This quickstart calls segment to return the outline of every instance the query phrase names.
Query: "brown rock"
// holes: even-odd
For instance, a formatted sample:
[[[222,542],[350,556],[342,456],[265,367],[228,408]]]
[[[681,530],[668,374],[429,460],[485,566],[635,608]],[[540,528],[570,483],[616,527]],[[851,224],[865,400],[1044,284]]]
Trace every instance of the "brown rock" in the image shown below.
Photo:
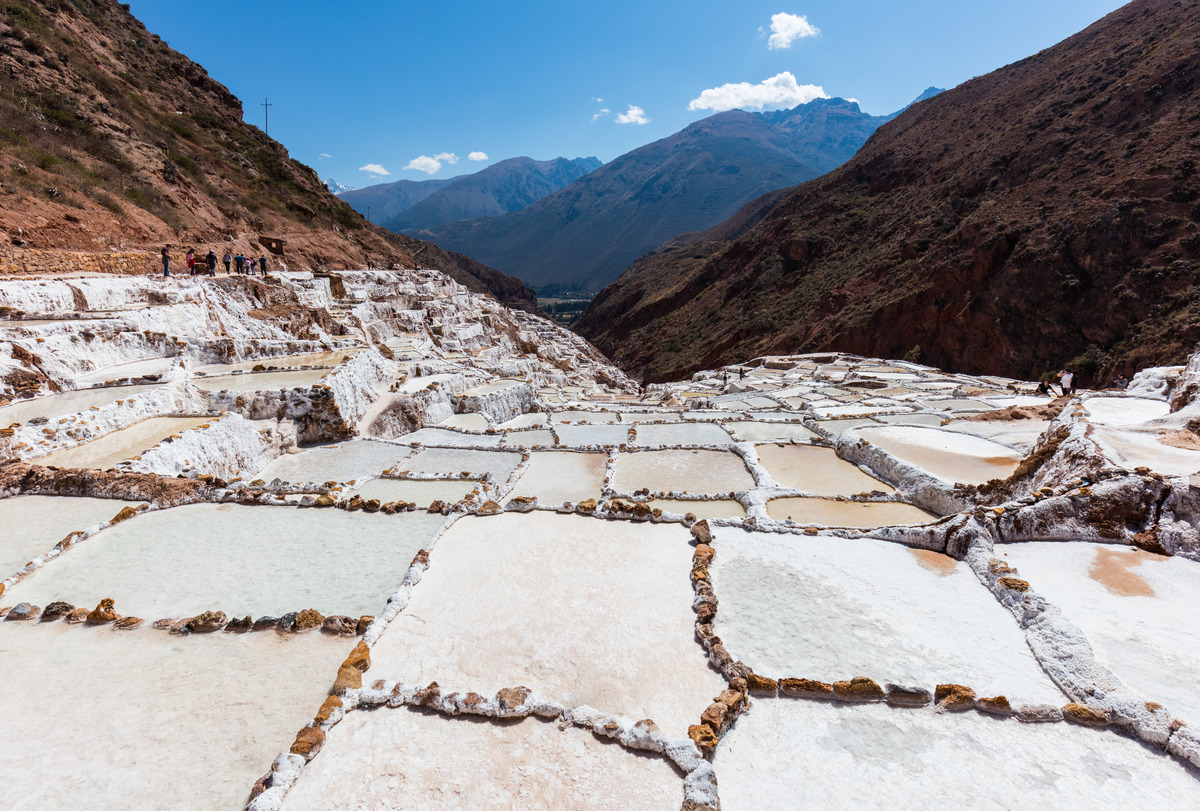
[[[314,719],[314,723],[319,724],[323,723],[328,720],[335,709],[343,707],[343,703],[339,696],[334,695],[330,695],[324,701]]]
[[[975,705],[977,710],[991,714],[1003,716],[1009,716],[1013,714],[1013,710],[1009,701],[1006,696],[1001,695],[993,697],[981,697],[976,700]]]
[[[377,499],[370,499],[363,502],[362,507],[365,512],[372,513],[380,512],[381,506],[381,502]]]
[[[307,760],[311,760],[321,749],[325,741],[326,735],[323,729],[318,726],[308,726],[299,731],[291,748],[291,753],[301,755]]]
[[[477,513],[479,515],[494,515],[503,512],[503,509],[500,504],[493,500],[487,500],[478,508]]]
[[[1109,725],[1107,714],[1087,707],[1081,704],[1073,702],[1065,705],[1062,709],[1062,714],[1065,719],[1080,725],[1095,727],[1104,727]]]
[[[131,630],[135,629],[143,624],[144,619],[132,616],[128,616],[115,621],[112,626],[114,630]]]
[[[695,522],[691,526],[691,531],[699,544],[711,545],[713,540],[711,528],[707,519]]]
[[[68,614],[76,608],[72,605],[62,601],[55,601],[47,605],[43,611],[41,617],[41,621],[53,621]]]
[[[234,618],[227,623],[224,629],[226,632],[241,633],[249,632],[253,629],[254,623],[252,616],[248,615],[242,618]]]
[[[70,623],[80,623],[85,621],[90,614],[89,610],[84,607],[80,607],[74,609],[66,614],[64,618],[65,622]]]
[[[111,525],[115,525],[131,518],[136,517],[138,513],[136,509],[130,506],[125,506],[109,522]]]
[[[421,706],[428,706],[438,699],[441,695],[440,687],[436,681],[433,681],[425,688],[416,692],[413,697],[412,703]]]
[[[367,671],[371,665],[370,648],[361,639],[344,662],[343,665],[353,667],[363,672]]]
[[[719,741],[711,727],[706,724],[699,724],[697,725],[690,725],[688,729],[688,736],[698,748],[703,756],[707,757],[715,748]]]
[[[923,688],[887,683],[885,687],[888,704],[899,707],[918,707],[930,704],[933,700],[933,696],[929,690]]]
[[[313,505],[316,507],[334,507],[337,503],[335,498],[329,494],[321,494],[314,500]]]
[[[203,633],[214,632],[224,628],[228,621],[227,615],[222,611],[208,611],[187,620],[187,626],[189,631]]]
[[[368,627],[374,620],[374,615],[361,615],[357,623],[356,630],[356,634],[360,635],[364,634]]]
[[[779,691],[781,695],[797,698],[833,699],[832,685],[819,681],[803,678],[784,678],[779,681]]]
[[[1005,588],[1022,593],[1029,591],[1029,586],[1028,582],[1017,578],[1005,576],[998,579],[998,583]]]
[[[715,549],[711,546],[705,543],[700,543],[695,547],[693,558],[693,566],[706,566],[711,563],[715,555]]]
[[[1055,706],[1046,704],[1022,704],[1014,707],[1014,716],[1023,723],[1050,723],[1063,721],[1063,714],[1061,709]]]
[[[635,520],[643,521],[653,517],[653,511],[647,504],[640,502],[634,504],[631,510],[631,514]]]
[[[779,684],[776,680],[756,674],[752,672],[747,675],[746,679],[747,687],[750,693],[760,695],[768,695],[773,696],[777,694],[779,688]]]
[[[498,691],[496,697],[501,707],[506,711],[511,711],[522,705],[531,693],[527,687],[521,686],[516,687],[504,688]]]
[[[448,505],[441,500],[435,500],[429,504],[427,511],[433,513],[438,512],[443,513],[447,511]]]
[[[589,498],[579,503],[575,509],[577,513],[586,514],[592,514],[595,512],[597,504],[595,498]]]
[[[935,691],[934,698],[939,709],[955,712],[964,711],[974,707],[976,696],[974,690],[962,685],[949,683],[947,684],[937,684]]]
[[[32,620],[36,618],[42,613],[42,609],[38,606],[26,602],[22,602],[9,610],[9,612],[4,616],[5,621],[21,621]]]
[[[858,676],[848,681],[838,681],[833,683],[832,690],[834,698],[842,701],[859,702],[872,702],[885,700],[886,695],[881,687],[870,678]]]
[[[322,626],[325,619],[319,612],[314,609],[305,609],[297,613],[293,625],[292,630],[298,633],[308,631]]]
[[[712,622],[716,615],[716,606],[707,602],[701,604],[696,608],[697,620],[700,624],[708,624]]]
[[[730,709],[726,704],[718,702],[714,702],[702,713],[701,722],[708,725],[719,735],[723,734],[731,720],[730,717]]]
[[[348,689],[358,689],[362,687],[362,671],[355,667],[343,664],[339,669],[337,677],[331,691],[334,695],[341,695]]]
[[[92,611],[86,615],[86,619],[89,624],[104,624],[115,621],[120,618],[114,609],[114,600],[110,598],[106,598],[101,600],[97,607]]]
[[[335,635],[350,636],[356,635],[357,631],[357,621],[347,616],[341,615],[332,615],[324,619],[321,629],[323,632]]]
[[[412,565],[421,565],[427,567],[429,566],[429,559],[428,550],[422,549],[416,553],[412,562]]]

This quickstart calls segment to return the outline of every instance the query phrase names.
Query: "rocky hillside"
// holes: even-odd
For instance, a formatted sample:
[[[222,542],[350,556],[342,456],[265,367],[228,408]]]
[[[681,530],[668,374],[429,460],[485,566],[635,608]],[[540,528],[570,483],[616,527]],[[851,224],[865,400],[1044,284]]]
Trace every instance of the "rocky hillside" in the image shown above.
[[[328,191],[313,170],[291,159],[282,146],[242,120],[242,103],[194,62],[169,48],[118,3],[107,0],[3,0],[0,4],[0,248],[0,271],[69,270],[119,254],[121,267],[140,271],[154,266],[154,253],[169,243],[179,257],[189,247],[265,252],[269,241],[280,247],[275,259],[294,269],[412,263],[421,245],[366,225],[359,215]],[[474,290],[498,293],[524,288],[469,260],[426,249],[446,271]],[[535,307],[527,290],[511,302]]]
[[[597,290],[615,279],[628,264],[677,234],[709,228],[765,193],[811,179],[846,160],[887,117],[863,114],[856,103],[842,99],[821,100],[767,115],[734,110],[710,116],[669,137],[631,151],[564,188],[519,211],[499,217],[453,223],[412,233],[513,274],[537,288],[556,287]]]
[[[498,162],[478,172],[457,178],[419,202],[381,223],[389,230],[408,233],[458,220],[497,216],[522,209],[545,196],[566,186],[602,165],[597,157],[569,159],[562,157],[547,161],[537,161],[527,157],[518,157]],[[346,198],[353,206],[355,200]]]
[[[1195,172],[1200,153],[1200,53],[1200,5],[1137,0],[1052,48],[915,105],[880,129],[849,163],[785,197],[741,236],[691,244],[643,259],[597,297],[577,328],[628,369],[656,381],[768,352],[837,349],[870,355],[904,357],[950,369],[1030,377],[1071,364],[1086,382],[1149,365],[1181,361],[1200,338],[1200,181]]]

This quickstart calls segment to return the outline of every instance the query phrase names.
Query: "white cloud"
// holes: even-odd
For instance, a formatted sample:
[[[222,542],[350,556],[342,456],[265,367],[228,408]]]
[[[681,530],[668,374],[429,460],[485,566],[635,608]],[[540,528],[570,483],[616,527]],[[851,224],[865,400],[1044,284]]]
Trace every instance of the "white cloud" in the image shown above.
[[[414,170],[424,172],[431,175],[442,169],[442,162],[433,157],[421,155],[409,161],[403,170]]]
[[[455,153],[443,152],[434,156],[434,160],[442,162],[447,164],[454,165],[458,163],[459,159]]]
[[[327,153],[320,153],[319,155],[319,159],[323,159],[332,158],[332,155],[331,155]]]
[[[489,160],[487,153],[480,151],[473,151],[468,154],[468,160],[478,162],[480,162]]]
[[[643,125],[649,123],[650,119],[646,117],[645,112],[641,107],[631,104],[626,113],[618,114],[615,119],[618,124],[634,124]]]
[[[362,171],[379,176],[386,176],[391,173],[381,165],[376,163],[372,163],[359,167],[359,171]]]
[[[772,14],[770,29],[772,33],[768,41],[768,49],[788,49],[794,40],[820,35],[819,29],[809,23],[804,15],[796,15],[785,13]]]
[[[722,111],[738,108],[761,109],[767,108],[778,109],[790,108],[820,98],[830,98],[822,87],[810,84],[799,85],[792,73],[785,71],[755,85],[747,82],[728,83],[719,87],[707,89],[689,103],[688,110],[707,110]]]
[[[601,108],[598,112],[594,114],[591,120],[593,122],[608,115],[612,111],[608,108]]]

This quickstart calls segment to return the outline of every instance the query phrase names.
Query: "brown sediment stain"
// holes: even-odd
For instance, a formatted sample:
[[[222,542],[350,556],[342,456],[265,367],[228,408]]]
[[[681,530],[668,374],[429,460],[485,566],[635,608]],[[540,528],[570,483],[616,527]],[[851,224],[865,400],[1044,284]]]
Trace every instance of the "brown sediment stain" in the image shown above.
[[[955,559],[947,555],[932,550],[909,548],[910,552],[920,566],[943,577],[949,576],[956,572],[958,563]]]
[[[1140,550],[1120,550],[1101,547],[1096,549],[1095,557],[1089,569],[1089,577],[1102,584],[1109,592],[1122,596],[1154,596],[1155,592],[1148,581],[1132,569],[1146,561],[1161,558]]]
[[[1179,431],[1171,433],[1164,433],[1158,437],[1158,443],[1168,446],[1187,450],[1200,451],[1200,437],[1190,431]]]

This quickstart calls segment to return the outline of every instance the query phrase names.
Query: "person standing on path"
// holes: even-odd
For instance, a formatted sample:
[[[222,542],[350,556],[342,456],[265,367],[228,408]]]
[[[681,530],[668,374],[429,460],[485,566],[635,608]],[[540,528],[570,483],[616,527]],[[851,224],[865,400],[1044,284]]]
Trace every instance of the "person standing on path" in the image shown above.
[[[163,277],[170,277],[169,265],[170,261],[169,246],[164,246],[161,251],[161,259],[163,267]]]
[[[238,274],[243,274],[245,261],[244,256],[239,252],[235,258],[235,262],[236,270]]]
[[[223,261],[227,276],[230,272],[230,267],[233,260],[231,253],[227,250],[223,257]]]
[[[208,274],[211,278],[216,276],[217,257],[214,250],[210,249],[206,257],[206,262],[208,269]]]
[[[1065,370],[1059,374],[1062,396],[1068,396],[1073,395],[1075,390],[1073,385],[1074,377],[1073,371]]]
[[[264,278],[267,274],[267,259],[264,254],[259,260],[259,267],[260,273]]]
[[[187,252],[185,261],[191,276],[196,276],[196,263],[194,251],[190,248]]]

